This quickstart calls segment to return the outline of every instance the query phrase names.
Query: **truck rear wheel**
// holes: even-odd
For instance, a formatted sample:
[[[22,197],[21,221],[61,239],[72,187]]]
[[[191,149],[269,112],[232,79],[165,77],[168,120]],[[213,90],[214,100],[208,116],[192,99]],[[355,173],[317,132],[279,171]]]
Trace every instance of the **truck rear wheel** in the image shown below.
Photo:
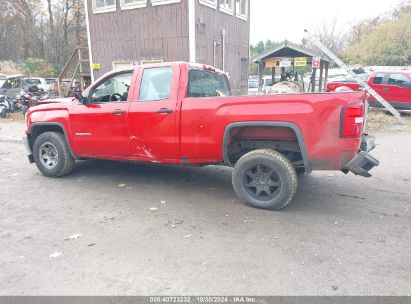
[[[33,148],[33,155],[37,167],[45,176],[52,177],[60,177],[68,174],[75,168],[75,161],[71,154],[63,134],[58,132],[46,132],[39,135],[36,139]]]
[[[233,186],[236,193],[240,200],[253,207],[264,209],[276,210],[280,210],[289,204],[294,197],[298,186],[297,178],[297,174],[293,165],[285,156],[278,152],[267,149],[253,151],[243,156],[237,163],[234,168],[232,179]]]

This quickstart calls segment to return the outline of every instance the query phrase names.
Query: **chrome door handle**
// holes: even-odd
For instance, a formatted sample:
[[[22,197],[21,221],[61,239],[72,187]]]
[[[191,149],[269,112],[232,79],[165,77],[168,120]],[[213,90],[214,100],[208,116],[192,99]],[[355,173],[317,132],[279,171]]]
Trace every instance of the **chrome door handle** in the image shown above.
[[[158,110],[157,109],[156,113],[161,114],[169,114],[173,113],[173,110],[172,109],[162,108]]]
[[[121,115],[126,114],[126,111],[125,110],[117,109],[115,110],[113,110],[112,113],[114,115]]]
[[[389,88],[384,88],[383,91],[385,93],[390,91]]]

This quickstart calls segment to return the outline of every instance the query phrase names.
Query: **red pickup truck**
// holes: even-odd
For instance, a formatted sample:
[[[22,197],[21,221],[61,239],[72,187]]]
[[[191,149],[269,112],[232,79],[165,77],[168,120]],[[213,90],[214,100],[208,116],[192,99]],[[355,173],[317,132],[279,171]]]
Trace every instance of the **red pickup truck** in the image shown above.
[[[292,201],[297,189],[297,173],[309,173],[313,170],[340,170],[368,177],[371,169],[380,163],[367,153],[375,147],[374,137],[363,134],[366,111],[364,92],[283,95],[273,96],[247,96],[231,97],[228,79],[223,72],[206,65],[179,62],[140,66],[130,69],[110,72],[102,77],[75,98],[46,101],[50,103],[31,107],[26,115],[27,127],[24,139],[30,162],[34,162],[43,174],[50,177],[64,176],[73,170],[76,159],[103,159],[190,165],[201,165],[214,164],[234,167],[232,181],[235,192],[242,201],[255,207],[276,210],[280,210]]]
[[[393,71],[389,72],[373,72],[368,79],[368,85],[372,88],[394,107],[394,108],[402,110],[411,110],[411,71]],[[328,82],[327,86],[327,92],[333,92],[342,87],[347,87],[353,90],[359,90],[362,86],[356,82],[352,78],[352,80]],[[374,97],[370,96],[369,99],[371,105],[375,106],[379,106],[379,104]]]

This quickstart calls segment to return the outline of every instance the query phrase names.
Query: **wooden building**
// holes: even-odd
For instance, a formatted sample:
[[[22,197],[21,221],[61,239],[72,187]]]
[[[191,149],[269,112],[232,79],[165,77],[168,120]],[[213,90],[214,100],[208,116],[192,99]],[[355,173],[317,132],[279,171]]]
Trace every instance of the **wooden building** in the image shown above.
[[[229,73],[232,90],[234,94],[246,93],[247,89],[249,58],[249,35],[250,31],[249,12],[249,0],[86,0],[88,38],[93,79],[113,69],[133,65],[156,62],[181,61],[195,62],[212,65]]]

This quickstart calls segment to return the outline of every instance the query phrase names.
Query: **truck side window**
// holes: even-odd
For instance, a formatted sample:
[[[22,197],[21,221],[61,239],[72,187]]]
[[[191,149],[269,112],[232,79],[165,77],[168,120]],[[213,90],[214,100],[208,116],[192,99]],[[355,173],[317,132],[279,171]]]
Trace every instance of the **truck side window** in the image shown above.
[[[389,78],[388,83],[390,85],[395,85],[400,86],[404,83],[405,83],[409,82],[408,78],[404,75],[400,74],[391,74]]]
[[[105,80],[92,90],[91,97],[91,103],[99,103],[118,102],[122,102],[127,101],[128,96],[128,92],[130,85],[133,73],[128,71],[127,73],[117,74]]]
[[[373,83],[374,84],[381,84],[383,83],[384,75],[386,74],[382,73],[377,73],[374,78]]]
[[[219,96],[223,95],[226,96],[230,95],[230,91],[228,81],[226,76],[222,74],[216,73],[211,71],[201,70],[191,70],[189,73],[188,94],[188,97],[210,97]]]
[[[170,97],[171,86],[172,82],[173,69],[170,67],[164,67],[160,68],[149,68],[144,70],[143,76],[140,88],[139,101],[151,101],[167,99]]]

